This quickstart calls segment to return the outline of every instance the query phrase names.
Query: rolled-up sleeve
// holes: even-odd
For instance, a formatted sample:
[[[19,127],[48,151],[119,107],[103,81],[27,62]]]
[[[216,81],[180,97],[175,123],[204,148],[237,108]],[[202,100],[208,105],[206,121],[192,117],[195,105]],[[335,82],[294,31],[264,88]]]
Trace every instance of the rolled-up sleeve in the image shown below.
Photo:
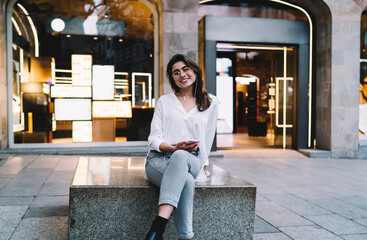
[[[162,138],[164,137],[163,132],[163,108],[161,99],[158,99],[154,112],[153,118],[151,124],[150,134],[148,138],[148,142],[149,146],[152,150],[155,150],[161,152],[159,148],[160,144],[166,141]]]

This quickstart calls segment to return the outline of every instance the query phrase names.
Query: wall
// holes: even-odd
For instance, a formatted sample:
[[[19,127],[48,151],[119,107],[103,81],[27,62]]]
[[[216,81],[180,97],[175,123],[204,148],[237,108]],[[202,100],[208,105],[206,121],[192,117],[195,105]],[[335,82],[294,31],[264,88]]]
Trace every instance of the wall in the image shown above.
[[[6,7],[5,0],[0,0],[0,149],[8,148],[7,147],[7,91],[7,87],[6,66],[6,36],[5,31]]]
[[[358,143],[359,139],[358,132],[359,93],[360,41],[360,27],[361,15],[363,8],[363,4],[357,4],[356,1],[346,0],[333,1],[331,0],[325,0],[329,7],[332,14],[332,41],[331,60],[332,64],[331,71],[331,110],[331,157],[358,157]]]
[[[167,64],[173,55],[178,53],[182,53],[196,60],[197,60],[198,44],[198,23],[197,19],[198,1],[194,0],[177,1],[171,0],[162,0],[163,10],[163,46],[162,50],[163,58],[163,94],[172,92],[171,88],[165,74]]]

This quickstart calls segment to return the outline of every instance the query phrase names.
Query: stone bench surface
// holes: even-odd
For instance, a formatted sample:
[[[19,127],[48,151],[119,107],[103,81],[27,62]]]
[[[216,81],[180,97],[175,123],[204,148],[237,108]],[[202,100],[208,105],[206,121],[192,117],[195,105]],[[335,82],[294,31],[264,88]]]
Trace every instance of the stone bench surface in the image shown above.
[[[69,239],[143,239],[157,213],[157,208],[159,189],[143,178],[145,163],[145,158],[139,157],[80,157],[70,189]],[[256,187],[250,183],[231,175],[230,173],[212,164],[208,167],[212,175],[204,182],[196,182],[193,223],[195,235],[193,239],[252,239],[255,214]],[[169,222],[165,235],[165,239],[175,239],[173,218]]]

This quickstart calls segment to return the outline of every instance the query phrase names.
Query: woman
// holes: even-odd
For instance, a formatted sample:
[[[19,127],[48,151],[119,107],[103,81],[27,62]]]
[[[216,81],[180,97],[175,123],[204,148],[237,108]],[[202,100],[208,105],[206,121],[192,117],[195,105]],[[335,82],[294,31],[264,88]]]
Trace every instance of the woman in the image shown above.
[[[202,70],[195,62],[184,55],[176,54],[167,65],[167,74],[173,93],[164,95],[158,99],[151,125],[151,131],[148,139],[151,150],[148,154],[145,172],[149,180],[160,188],[158,215],[154,221],[145,239],[147,240],[162,239],[166,224],[172,213],[175,219],[176,232],[178,239],[189,239],[193,237],[192,223],[193,201],[195,186],[195,181],[201,169],[209,163],[208,158],[215,133],[218,110],[218,101],[216,97],[208,94],[203,88]]]

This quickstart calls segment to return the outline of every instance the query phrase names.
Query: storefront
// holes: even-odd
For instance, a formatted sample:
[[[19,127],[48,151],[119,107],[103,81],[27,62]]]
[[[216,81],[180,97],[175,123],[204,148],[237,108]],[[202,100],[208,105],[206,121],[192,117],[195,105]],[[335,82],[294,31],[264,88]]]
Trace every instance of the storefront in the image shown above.
[[[207,66],[216,66],[216,60],[230,59],[237,72],[232,78],[232,111],[224,127],[232,127],[232,132],[267,124],[267,134],[272,129],[276,147],[295,148],[315,148],[329,151],[332,157],[350,157],[367,156],[367,144],[359,112],[364,106],[364,93],[365,74],[359,71],[364,68],[365,28],[363,11],[367,4],[357,1],[308,0],[291,0],[228,1],[206,0],[201,1],[147,0],[132,1],[86,0],[75,1],[1,0],[4,14],[0,22],[0,103],[0,149],[95,146],[145,146],[155,102],[159,96],[171,91],[168,81],[164,76],[165,65],[174,54],[183,53],[198,61],[205,71],[207,89],[214,94],[222,94],[216,90],[221,83],[216,77],[231,73]],[[275,39],[284,36],[265,35],[274,30],[266,24],[252,32],[237,31],[232,33],[242,39],[211,38],[204,37],[205,30],[199,19],[212,17],[247,18],[247,22],[254,20],[276,20],[302,22],[307,29],[309,51],[301,49],[302,43]],[[242,110],[237,107],[242,103],[235,93],[239,95],[251,94],[256,91],[256,105],[253,109],[247,108],[247,118],[237,117]],[[267,73],[251,72],[250,67],[255,65],[254,58],[264,58],[264,63],[276,62],[271,76]],[[217,25],[217,31],[230,30],[233,25],[231,20],[227,25]],[[255,125],[248,121],[251,114],[256,121]],[[272,108],[278,100],[278,113]],[[275,48],[284,50],[265,50],[261,47]],[[288,67],[285,71],[281,69],[285,62]],[[274,96],[273,87],[280,92]],[[302,68],[307,65],[307,70],[302,72]],[[247,82],[255,80],[256,84]],[[307,76],[301,76],[306,71]]]

